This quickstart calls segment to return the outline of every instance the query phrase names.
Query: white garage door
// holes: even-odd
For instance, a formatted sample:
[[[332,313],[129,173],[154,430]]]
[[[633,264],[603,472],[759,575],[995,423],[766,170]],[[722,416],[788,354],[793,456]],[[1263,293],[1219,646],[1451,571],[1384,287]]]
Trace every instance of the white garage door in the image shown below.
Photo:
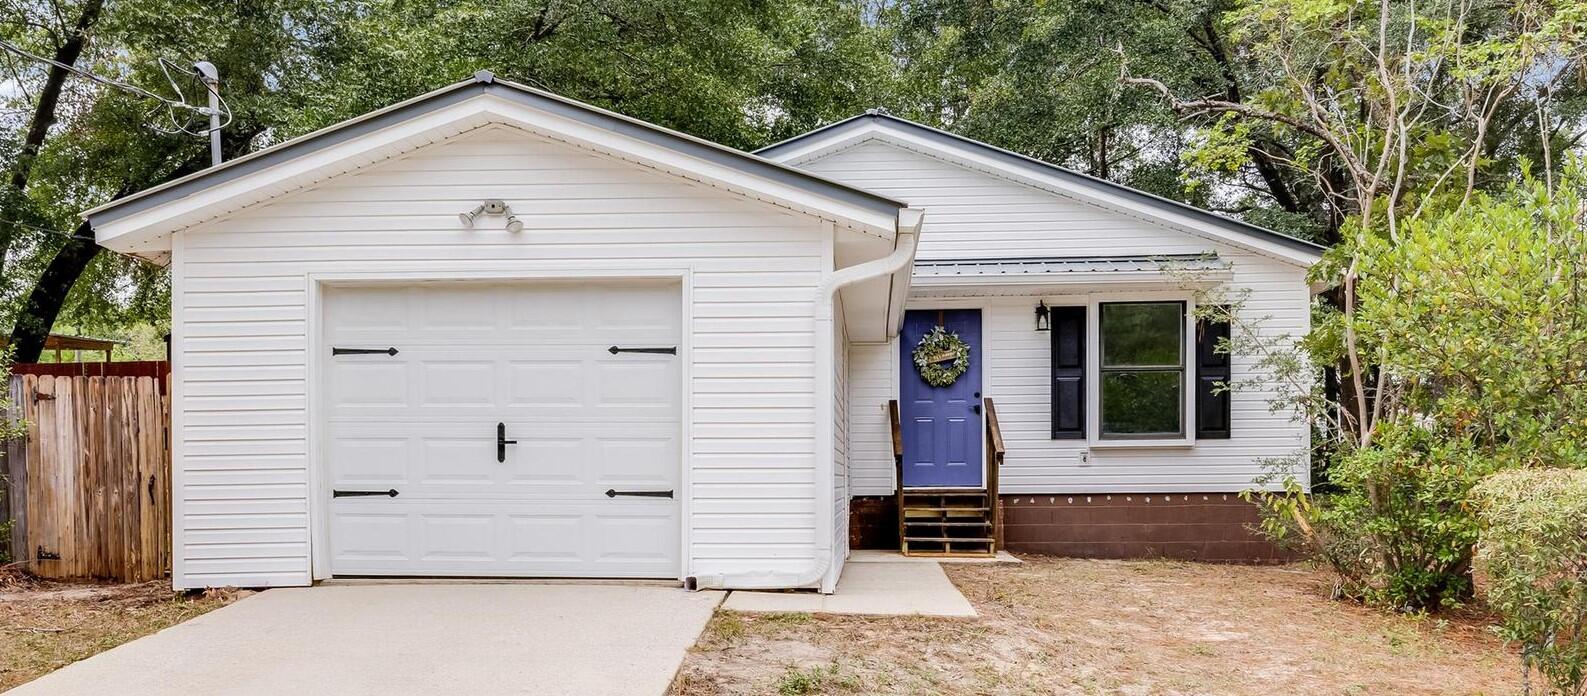
[[[676,282],[602,282],[334,287],[325,291],[322,347],[325,426],[320,457],[329,470],[331,573],[341,575],[676,577],[680,574],[680,359],[673,351],[680,341],[680,293]]]

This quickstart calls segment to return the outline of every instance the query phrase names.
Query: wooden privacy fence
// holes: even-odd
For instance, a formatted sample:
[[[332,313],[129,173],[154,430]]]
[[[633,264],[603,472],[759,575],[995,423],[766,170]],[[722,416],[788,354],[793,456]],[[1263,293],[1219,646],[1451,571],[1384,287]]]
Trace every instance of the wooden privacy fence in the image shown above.
[[[38,576],[49,578],[90,578],[134,582],[164,578],[170,563],[170,491],[169,400],[165,380],[154,377],[102,377],[13,374],[9,388],[14,409],[27,423],[26,438],[9,443],[3,465],[8,481],[7,503],[13,520],[12,557]]]

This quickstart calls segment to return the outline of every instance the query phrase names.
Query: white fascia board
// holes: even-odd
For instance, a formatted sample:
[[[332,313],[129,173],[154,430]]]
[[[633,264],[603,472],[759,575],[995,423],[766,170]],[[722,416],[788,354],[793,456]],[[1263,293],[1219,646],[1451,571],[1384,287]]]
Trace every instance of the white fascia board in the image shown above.
[[[171,232],[187,227],[404,153],[475,128],[496,123],[517,127],[582,148],[639,163],[656,169],[790,209],[828,219],[844,227],[886,239],[893,239],[898,217],[836,201],[774,181],[748,175],[742,171],[682,154],[661,146],[612,134],[576,121],[487,94],[483,94],[212,187],[95,227],[99,244],[124,253],[147,253],[169,250]]]
[[[944,147],[941,143],[889,125],[886,120],[871,120],[861,125],[838,129],[825,137],[819,134],[791,149],[773,154],[769,158],[794,167],[870,141],[880,141],[944,160],[970,169],[1067,197],[1199,237],[1215,241],[1307,268],[1318,261],[1317,255],[1247,235],[1235,234],[1203,220],[1161,209],[1147,208],[1125,197],[1090,188],[1077,187],[1057,176],[1047,176],[1012,170],[996,160],[969,148]]]

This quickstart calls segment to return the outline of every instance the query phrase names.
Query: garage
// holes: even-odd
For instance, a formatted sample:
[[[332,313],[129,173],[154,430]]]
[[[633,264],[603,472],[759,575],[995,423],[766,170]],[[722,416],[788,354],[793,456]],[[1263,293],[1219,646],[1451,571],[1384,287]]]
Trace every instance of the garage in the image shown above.
[[[101,246],[169,265],[171,280],[172,587],[288,587],[348,576],[658,578],[706,588],[835,588],[847,544],[846,358],[850,342],[884,342],[897,333],[923,214],[899,201],[481,72],[464,81],[86,212]]]
[[[321,373],[324,434],[319,452],[329,491],[330,570],[333,575],[584,577],[676,577],[680,576],[681,296],[677,280],[622,280],[589,282],[427,283],[400,285],[330,285],[322,292]]]

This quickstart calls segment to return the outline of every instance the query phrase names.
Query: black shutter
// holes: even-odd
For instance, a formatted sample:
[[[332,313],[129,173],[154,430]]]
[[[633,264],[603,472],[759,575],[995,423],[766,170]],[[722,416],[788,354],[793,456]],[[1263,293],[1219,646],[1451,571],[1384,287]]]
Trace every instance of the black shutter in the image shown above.
[[[1085,355],[1086,335],[1086,307],[1059,306],[1050,309],[1051,358],[1051,438],[1056,439],[1086,439]]]
[[[1220,339],[1230,337],[1230,326],[1227,321],[1204,319],[1197,321],[1196,344],[1196,382],[1195,386],[1196,426],[1196,438],[1201,439],[1228,439],[1231,435],[1231,395],[1226,388],[1214,393],[1220,383],[1227,385],[1231,378],[1230,355],[1216,350]],[[1218,314],[1222,315],[1228,308],[1221,308]]]

